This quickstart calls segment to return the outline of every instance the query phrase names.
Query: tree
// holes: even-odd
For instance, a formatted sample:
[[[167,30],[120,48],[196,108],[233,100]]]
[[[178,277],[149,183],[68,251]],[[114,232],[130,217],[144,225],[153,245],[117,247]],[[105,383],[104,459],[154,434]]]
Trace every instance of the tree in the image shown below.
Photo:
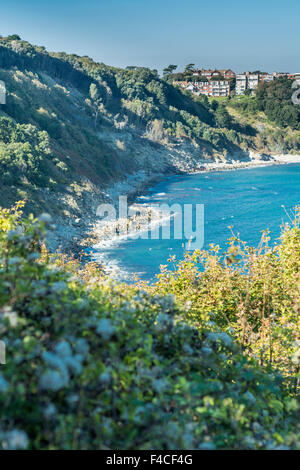
[[[163,70],[163,75],[167,75],[171,74],[177,69],[177,65],[174,65],[172,64],[170,65],[164,69]]]
[[[90,96],[93,101],[97,100],[99,98],[99,94],[97,86],[95,83],[92,83],[90,86]]]
[[[213,111],[216,111],[219,105],[217,101],[215,100],[214,99],[211,103],[211,107]]]
[[[195,64],[193,63],[191,63],[187,65],[184,70],[184,73],[187,73],[192,72],[195,66]]]
[[[223,81],[225,80],[224,75],[223,77],[220,73],[219,75],[212,76],[211,80],[214,81]]]
[[[96,84],[94,83],[93,82],[90,86],[90,96],[94,103],[96,108],[95,115],[95,120],[94,125],[95,123],[95,128],[96,130],[97,122],[98,115],[99,113],[101,108],[102,100],[99,94],[99,91]]]
[[[223,127],[230,128],[232,124],[232,120],[231,117],[225,107],[226,106],[220,105],[219,105],[216,110],[215,112],[215,116],[216,124],[219,126],[217,127],[225,128]]]
[[[19,40],[21,40],[21,37],[19,35],[15,34],[11,35],[10,34],[7,38],[8,41]]]

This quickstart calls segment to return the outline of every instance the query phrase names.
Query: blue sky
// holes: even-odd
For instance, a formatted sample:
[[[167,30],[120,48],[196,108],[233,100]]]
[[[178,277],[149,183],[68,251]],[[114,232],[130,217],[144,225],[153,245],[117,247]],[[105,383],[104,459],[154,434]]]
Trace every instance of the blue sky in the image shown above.
[[[117,66],[137,65],[160,69],[171,63],[178,65],[179,69],[191,61],[199,66],[225,68],[229,67],[236,71],[255,70],[300,72],[299,54],[300,38],[300,0],[226,0],[88,0],[84,1],[72,0],[53,0],[48,2],[39,0],[0,0],[0,34],[4,35],[17,33],[24,39],[35,44],[44,45],[48,50],[72,52],[82,55],[87,55],[98,61]]]

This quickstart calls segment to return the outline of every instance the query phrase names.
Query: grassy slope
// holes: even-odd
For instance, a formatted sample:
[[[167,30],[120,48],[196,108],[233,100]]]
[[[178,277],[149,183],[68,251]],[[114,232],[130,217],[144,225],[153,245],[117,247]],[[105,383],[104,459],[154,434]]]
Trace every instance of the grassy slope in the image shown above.
[[[253,139],[253,145],[259,152],[270,153],[294,153],[299,154],[300,150],[300,131],[289,126],[283,127],[270,120],[262,110],[251,109],[251,107],[255,101],[255,97],[248,97],[237,97],[226,103],[227,109],[231,116],[237,121],[243,125],[248,125],[257,130],[257,132]],[[241,104],[247,105],[246,110]]]

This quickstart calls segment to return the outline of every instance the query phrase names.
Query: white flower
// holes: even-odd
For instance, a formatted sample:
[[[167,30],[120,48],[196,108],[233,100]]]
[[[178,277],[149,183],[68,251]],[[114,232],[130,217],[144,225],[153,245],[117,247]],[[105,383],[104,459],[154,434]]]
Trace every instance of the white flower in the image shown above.
[[[4,446],[5,449],[10,450],[23,450],[27,448],[29,443],[27,435],[24,431],[18,430],[17,429],[5,433]]]
[[[243,394],[245,395],[243,395],[246,400],[253,404],[257,403],[256,402],[256,399],[250,391],[248,391]]]
[[[110,383],[111,379],[111,375],[109,371],[110,370],[106,370],[100,374],[99,379],[100,383],[105,384],[106,384]]]
[[[82,364],[84,357],[80,354],[72,355],[71,347],[67,341],[62,341],[55,347],[55,354],[47,351],[43,352],[43,360],[50,370],[44,372],[39,381],[39,387],[42,389],[46,389],[56,391],[68,385],[70,378],[69,373],[76,375],[80,374],[83,368]]]
[[[183,445],[185,449],[189,449],[193,448],[194,436],[193,432],[188,430],[183,434],[182,439]]]
[[[153,386],[155,390],[159,393],[165,391],[168,386],[168,381],[164,379],[158,379],[153,381]]]
[[[255,439],[251,436],[245,436],[243,440],[243,447],[245,448],[254,449],[255,447]]]
[[[45,419],[50,420],[54,418],[57,412],[56,406],[52,403],[49,403],[45,409],[44,410],[43,414],[45,418]]]
[[[300,349],[296,351],[293,355],[291,359],[292,363],[296,365],[300,364]]]
[[[64,361],[58,356],[52,353],[48,352],[43,352],[43,358],[46,365],[52,369],[47,371],[41,376],[40,380],[39,385],[41,389],[48,389],[54,391],[56,391],[67,385],[69,381],[69,376],[67,367]]]
[[[70,406],[76,405],[77,401],[78,403],[79,397],[77,394],[72,394],[67,397],[67,401]]]
[[[72,351],[70,346],[68,342],[66,341],[62,341],[56,345],[55,350],[56,353],[61,359],[72,356]]]
[[[233,342],[231,338],[227,333],[223,332],[219,334],[219,337],[222,342],[227,346],[231,346]]]
[[[4,314],[4,318],[7,318],[9,321],[10,327],[13,328],[17,327],[18,323],[18,316],[16,312],[7,312],[5,313]]]
[[[193,352],[193,351],[192,347],[188,344],[186,344],[188,343],[184,344],[183,349],[184,352],[188,354],[192,354]]]
[[[211,332],[207,335],[207,339],[210,341],[215,342],[219,339],[219,335],[216,333]]]
[[[34,261],[38,259],[40,259],[40,254],[38,253],[31,253],[27,256],[27,260],[30,261]]]
[[[51,287],[52,287],[52,290],[57,293],[60,293],[67,289],[67,284],[63,281],[56,281],[58,282],[54,282]]]
[[[12,240],[13,239],[19,235],[23,232],[23,230],[21,226],[19,226],[15,229],[11,230],[7,232],[7,238],[8,240]]]
[[[200,450],[215,450],[215,445],[211,442],[204,442],[202,443],[198,446],[199,451]]]
[[[62,370],[65,368],[65,365],[62,359],[62,358],[57,355],[47,351],[46,350],[43,354],[43,359],[46,365],[50,367],[50,368]]]
[[[223,333],[214,333],[212,332],[208,334],[207,339],[213,342],[220,341],[225,345],[227,346],[231,346],[233,343],[232,339],[230,337],[227,333],[221,332]]]
[[[165,427],[165,431],[166,435],[170,438],[176,439],[177,438],[181,435],[181,430],[178,424],[179,423],[177,423],[173,421],[169,421],[166,425]]]
[[[86,357],[88,355],[89,351],[89,346],[88,342],[83,338],[79,338],[75,345],[75,349],[78,354],[80,354],[84,357]]]
[[[72,358],[72,356],[64,358],[64,363],[70,372],[71,372],[75,375],[79,375],[82,371],[83,368],[82,363],[83,357],[80,355],[77,355],[73,356]]]
[[[43,390],[57,391],[64,387],[66,385],[65,381],[63,377],[59,372],[55,370],[51,370],[46,372],[41,375],[39,382],[39,388]]]
[[[104,318],[99,321],[97,329],[97,333],[100,334],[105,341],[108,341],[114,333],[115,332],[115,328],[112,324],[111,320]]]
[[[8,390],[9,386],[8,382],[5,380],[2,374],[0,374],[0,393],[4,393]]]
[[[59,273],[60,271],[60,269],[54,264],[49,264],[48,267],[48,273],[51,274]]]
[[[157,315],[155,327],[157,331],[163,331],[167,329],[173,325],[173,319],[171,318],[166,314],[161,313]]]
[[[13,265],[22,263],[21,262],[21,258],[19,257],[10,257],[12,258],[8,259],[8,265]]]
[[[208,356],[208,355],[212,354],[213,350],[211,348],[207,347],[202,347],[201,350],[202,351],[204,355]]]

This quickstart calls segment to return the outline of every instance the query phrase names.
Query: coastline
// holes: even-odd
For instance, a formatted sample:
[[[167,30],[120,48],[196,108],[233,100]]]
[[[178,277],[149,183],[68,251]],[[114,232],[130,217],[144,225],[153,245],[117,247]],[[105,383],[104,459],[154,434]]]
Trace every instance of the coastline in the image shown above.
[[[214,171],[231,171],[241,169],[249,169],[257,167],[272,166],[279,165],[300,163],[300,155],[281,154],[279,155],[272,155],[264,156],[261,158],[251,158],[250,160],[246,161],[231,159],[224,161],[220,162],[208,162],[210,163],[203,162],[203,168],[188,172],[188,174],[202,173],[206,173]]]
[[[157,220],[158,214],[153,213],[156,219],[149,221],[149,211],[151,208],[148,204],[143,204],[141,200],[147,199],[147,194],[149,187],[169,176],[173,176],[176,174],[204,174],[217,171],[232,171],[242,169],[252,169],[252,168],[300,163],[300,155],[282,155],[272,156],[264,156],[264,158],[253,158],[248,161],[227,160],[222,162],[201,162],[198,168],[192,171],[181,171],[177,173],[156,175],[156,177],[145,181],[143,190],[132,187],[129,193],[130,197],[130,201],[134,202],[128,207],[134,210],[138,208],[141,214],[128,219],[121,219],[114,222],[106,222],[101,225],[101,222],[97,222],[93,233],[95,238],[95,242],[89,250],[93,260],[99,263],[103,267],[105,272],[115,278],[123,280],[130,278],[129,273],[125,272],[118,264],[118,260],[110,258],[108,252],[110,248],[115,247],[128,238],[140,235],[142,232],[150,230],[156,224],[162,223],[164,219]],[[116,204],[118,197],[123,193],[118,193],[112,188],[110,193],[114,194],[113,202]]]

